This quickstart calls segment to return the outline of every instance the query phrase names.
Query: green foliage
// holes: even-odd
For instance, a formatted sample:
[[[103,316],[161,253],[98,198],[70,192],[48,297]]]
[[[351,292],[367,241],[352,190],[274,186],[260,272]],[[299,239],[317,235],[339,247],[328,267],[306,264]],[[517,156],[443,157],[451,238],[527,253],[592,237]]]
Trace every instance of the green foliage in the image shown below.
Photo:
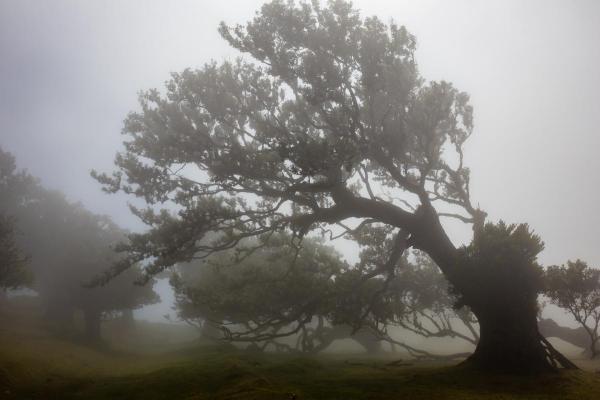
[[[476,233],[473,242],[462,249],[460,273],[469,278],[464,280],[466,286],[461,289],[461,299],[458,305],[466,304],[471,305],[476,302],[490,306],[495,303],[501,305],[503,301],[509,301],[503,306],[510,310],[510,301],[517,303],[528,304],[534,308],[537,303],[537,297],[543,288],[543,270],[537,262],[537,255],[543,250],[544,245],[540,237],[532,232],[527,224],[507,224],[501,221],[497,224],[488,223]],[[503,299],[503,293],[514,293],[514,299]],[[487,299],[484,303],[480,303],[480,299]]]
[[[472,108],[468,103],[468,96],[445,82],[426,83],[419,75],[414,57],[415,39],[405,28],[393,23],[386,25],[376,17],[362,18],[349,2],[309,3],[274,1],[266,3],[247,26],[219,26],[223,38],[246,57],[232,62],[212,62],[199,69],[174,73],[164,95],[153,89],[140,95],[140,111],[131,113],[124,122],[125,151],[116,156],[117,171],[110,175],[93,173],[108,192],[122,191],[144,199],[148,208],[133,210],[150,228],[147,233],[132,236],[130,244],[121,248],[129,254],[128,260],[115,266],[106,280],[139,261],[148,262],[148,275],[154,275],[174,264],[235,246],[241,240],[269,232],[292,231],[299,236],[352,217],[376,220],[393,229],[398,228],[427,237],[418,207],[432,211],[432,201],[444,202],[469,214],[457,216],[468,223],[484,214],[472,206],[469,199],[469,169],[463,166],[462,147],[472,132]]]
[[[594,269],[590,267],[583,261],[579,259],[575,261],[567,261],[566,265],[558,266],[554,265],[547,268],[545,274],[545,294],[556,304],[561,307],[568,309],[578,310],[578,312],[588,312],[600,307],[600,270]]]
[[[232,251],[215,255],[201,264],[197,263],[178,266],[179,273],[172,274],[171,283],[175,291],[178,316],[184,320],[200,322],[206,320],[218,325],[233,327],[231,339],[239,341],[265,340],[298,332],[298,328],[311,322],[314,316],[328,315],[330,298],[334,295],[335,279],[345,267],[338,253],[314,240],[306,239],[300,247],[295,247],[290,237],[286,235],[271,235],[260,239],[260,246],[241,260],[236,259],[237,254]]]
[[[13,272],[7,275],[11,287],[29,282],[31,273],[34,277],[31,287],[43,297],[48,308],[49,317],[57,319],[61,314],[66,320],[57,323],[67,322],[75,309],[100,313],[135,308],[159,300],[151,285],[143,287],[132,284],[141,277],[141,269],[135,266],[122,276],[104,287],[86,288],[84,284],[119,260],[119,256],[113,250],[114,246],[126,239],[126,233],[107,217],[93,214],[79,204],[69,203],[61,193],[44,189],[35,179],[23,171],[17,171],[14,158],[8,153],[0,151],[0,205],[7,216],[0,217],[1,249],[8,252],[2,261],[13,265]],[[23,272],[22,265],[24,258],[21,254],[26,254],[28,262],[27,268],[29,272]],[[6,267],[2,264],[2,275]]]

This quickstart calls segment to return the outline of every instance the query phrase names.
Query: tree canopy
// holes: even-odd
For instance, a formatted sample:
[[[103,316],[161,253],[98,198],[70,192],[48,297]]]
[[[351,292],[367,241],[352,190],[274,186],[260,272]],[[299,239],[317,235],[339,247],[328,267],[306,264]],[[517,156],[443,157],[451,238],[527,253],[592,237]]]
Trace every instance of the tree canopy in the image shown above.
[[[422,221],[434,202],[447,203],[466,211],[466,215],[451,214],[465,221],[481,221],[484,214],[472,206],[469,196],[469,171],[463,163],[463,147],[472,130],[472,109],[467,96],[446,82],[426,83],[419,75],[414,57],[415,38],[395,23],[387,26],[375,17],[362,19],[349,3],[337,0],[324,9],[320,5],[276,1],[267,3],[248,26],[220,27],[221,34],[230,44],[247,56],[234,62],[210,63],[202,68],[174,74],[164,96],[154,89],[140,95],[141,111],[130,114],[125,123],[126,150],[115,159],[120,170],[111,176],[95,174],[107,190],[131,193],[144,198],[150,206],[170,203],[179,213],[157,212],[151,208],[134,211],[154,229],[128,247],[136,260],[154,258],[149,273],[156,273],[175,262],[236,245],[240,239],[275,230],[291,229],[301,235],[329,224],[336,224],[353,217],[362,219],[363,226],[378,223],[400,228],[411,236],[411,244],[419,247],[419,237],[425,234]],[[210,243],[198,243],[207,232],[223,233]]]
[[[193,264],[179,266],[178,272],[172,276],[171,283],[175,290],[178,316],[184,320],[200,322],[207,321],[222,327],[227,339],[239,342],[263,342],[300,333],[308,329],[316,316],[327,316],[330,312],[329,304],[334,296],[335,280],[345,266],[339,255],[332,249],[308,239],[301,249],[296,249],[287,237],[280,235],[263,241],[261,247],[243,260],[237,262],[232,252],[217,255],[206,260],[203,266]]]

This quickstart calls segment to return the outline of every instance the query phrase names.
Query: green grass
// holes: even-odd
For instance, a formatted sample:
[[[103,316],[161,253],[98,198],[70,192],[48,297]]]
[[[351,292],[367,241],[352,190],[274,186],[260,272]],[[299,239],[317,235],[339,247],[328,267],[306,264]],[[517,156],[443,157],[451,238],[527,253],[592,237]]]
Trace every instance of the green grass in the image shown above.
[[[316,357],[300,357],[288,355],[250,353],[227,346],[189,345],[178,350],[153,348],[152,354],[138,354],[94,349],[49,335],[35,322],[36,318],[24,318],[21,310],[19,319],[13,314],[10,329],[4,323],[0,329],[0,399],[238,399],[487,399],[600,399],[600,375],[590,371],[572,371],[529,377],[480,373],[456,366],[431,363],[421,363],[409,366],[395,367],[387,365],[388,360],[361,357],[356,355],[348,362],[347,356],[331,355]],[[153,330],[149,324],[144,330]]]

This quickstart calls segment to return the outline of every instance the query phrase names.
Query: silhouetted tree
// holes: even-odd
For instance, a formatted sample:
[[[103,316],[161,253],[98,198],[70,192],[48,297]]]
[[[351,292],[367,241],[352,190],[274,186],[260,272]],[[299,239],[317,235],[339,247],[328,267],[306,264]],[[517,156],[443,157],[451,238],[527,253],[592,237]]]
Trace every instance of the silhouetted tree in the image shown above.
[[[553,304],[563,308],[582,326],[589,338],[589,351],[592,359],[598,354],[597,343],[599,338],[598,329],[600,322],[600,270],[591,268],[583,261],[577,260],[575,261],[568,261],[566,265],[548,267],[545,274],[545,293]]]
[[[26,267],[26,258],[16,243],[14,225],[12,219],[4,215],[0,214],[0,291],[19,288],[31,284],[32,280],[31,272]]]
[[[62,328],[69,327],[73,320],[73,313],[78,308],[84,315],[86,336],[92,341],[100,339],[100,323],[102,315],[112,311],[135,308],[154,302],[158,299],[151,286],[139,286],[132,284],[143,275],[137,266],[103,288],[87,288],[83,285],[120,258],[113,250],[114,246],[126,239],[126,233],[107,217],[96,215],[88,211],[81,205],[69,203],[61,193],[44,189],[36,180],[24,171],[17,171],[13,156],[0,150],[0,204],[3,212],[11,217],[0,217],[0,246],[8,251],[17,266],[11,278],[14,282],[26,283],[28,276],[21,268],[23,253],[28,255],[28,268],[35,277],[32,287],[42,297],[48,319],[56,326]],[[2,258],[2,262],[10,262],[11,258]],[[18,235],[14,236],[12,231],[18,231]],[[4,275],[4,263],[1,270]],[[4,286],[4,277],[0,285]],[[10,225],[14,220],[14,228]]]
[[[529,233],[525,227],[484,227],[485,213],[471,203],[469,170],[464,164],[464,146],[472,131],[472,110],[467,96],[447,82],[427,82],[419,75],[414,57],[415,39],[405,28],[392,23],[388,26],[375,17],[362,19],[350,3],[339,0],[326,5],[277,1],[267,3],[247,26],[219,26],[222,37],[246,57],[233,62],[209,63],[199,70],[173,74],[164,96],[152,89],[140,97],[142,111],[130,114],[125,123],[125,151],[115,158],[119,171],[112,176],[93,174],[111,192],[122,191],[143,198],[149,207],[133,211],[152,228],[147,233],[133,236],[129,245],[123,247],[130,255],[103,278],[107,279],[139,261],[149,261],[148,275],[156,274],[175,263],[209,255],[236,246],[242,239],[276,231],[292,230],[300,239],[313,230],[343,229],[347,232],[381,226],[392,243],[386,262],[364,271],[365,279],[392,274],[404,250],[411,247],[427,252],[480,323],[481,338],[470,361],[479,367],[534,371],[547,370],[554,361],[573,367],[539,335],[536,318],[536,285],[531,271],[535,255],[528,249],[505,248],[506,243]],[[456,248],[440,222],[440,217],[450,217],[475,225],[475,243],[467,248]],[[204,243],[201,238],[216,231],[216,239]],[[166,203],[175,211],[157,210]]]
[[[4,151],[0,147],[0,291],[17,288],[30,285],[32,281],[32,276],[26,265],[27,258],[17,243],[18,232],[15,227],[15,218],[10,213],[10,205],[16,203],[15,193],[22,191],[26,187],[33,184],[33,180],[28,174],[23,171],[17,171],[14,157],[9,153]]]

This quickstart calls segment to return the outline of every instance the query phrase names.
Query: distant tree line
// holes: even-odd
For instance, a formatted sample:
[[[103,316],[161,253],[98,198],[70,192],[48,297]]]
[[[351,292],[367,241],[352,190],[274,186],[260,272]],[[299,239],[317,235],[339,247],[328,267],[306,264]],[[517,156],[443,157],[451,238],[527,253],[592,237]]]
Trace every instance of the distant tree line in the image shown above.
[[[45,314],[50,325],[60,331],[71,330],[75,310],[83,314],[86,339],[97,342],[100,338],[101,319],[113,313],[131,310],[158,301],[158,296],[152,291],[152,285],[142,286],[133,284],[143,275],[137,266],[105,286],[92,288],[86,287],[93,277],[110,267],[120,256],[113,250],[116,245],[126,240],[127,232],[120,228],[108,217],[91,213],[80,204],[71,203],[59,192],[46,189],[40,185],[39,181],[23,170],[17,170],[14,157],[0,148],[0,286],[3,290],[27,287],[37,292],[45,309]]]

